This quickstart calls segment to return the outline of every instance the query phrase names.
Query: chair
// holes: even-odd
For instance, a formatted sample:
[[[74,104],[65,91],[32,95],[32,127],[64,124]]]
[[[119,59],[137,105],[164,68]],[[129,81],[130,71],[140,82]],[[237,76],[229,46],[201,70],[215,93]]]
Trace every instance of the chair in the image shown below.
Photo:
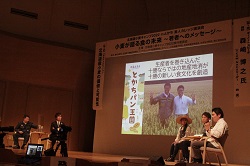
[[[23,145],[24,139],[24,137],[19,137],[18,140],[19,145]],[[28,142],[29,144],[29,141]]]
[[[45,150],[47,150],[51,148],[52,142],[50,139],[46,139],[46,143]],[[57,147],[57,145],[61,142],[57,140],[56,141],[56,142],[54,146]],[[47,138],[51,137],[50,136],[50,134],[47,134]],[[60,146],[58,150],[62,149],[60,148]]]
[[[13,134],[17,133],[15,132],[11,133],[8,133],[7,136],[7,142],[8,146],[12,147],[14,145]],[[19,137],[18,140],[19,145],[22,145],[24,141],[24,137]],[[30,135],[28,142],[26,143],[30,143],[31,141],[30,137],[31,137]]]
[[[188,148],[189,152],[189,160],[188,158],[189,162],[190,164],[192,160],[191,154],[192,155],[191,149],[190,145]],[[180,148],[179,150],[178,154],[179,152],[178,156],[178,160],[181,161],[181,157],[183,156],[182,151]]]
[[[43,143],[45,146],[45,150],[47,150],[51,148],[51,145],[52,141],[48,138],[50,137],[50,133],[46,133],[45,136],[46,138],[41,139],[41,142],[45,140],[45,143]],[[56,146],[58,143],[58,141],[56,141]]]
[[[179,156],[178,154],[178,159],[180,162],[182,155],[183,157],[182,151],[180,148],[178,152]]]
[[[13,147],[14,143],[13,138],[13,134],[16,132],[11,133],[13,132],[9,133],[6,135],[6,142],[7,146],[5,147]],[[19,137],[18,140],[19,145],[22,145],[23,144],[24,138],[23,137]],[[30,142],[30,138],[28,142],[29,144]]]
[[[192,161],[192,150],[190,146],[188,147],[189,153],[189,163],[193,162]]]
[[[219,148],[214,148],[206,147],[206,143],[208,138],[206,138],[204,142],[204,146],[199,149],[203,152],[202,154],[203,164],[207,163],[206,162],[206,157],[207,157],[209,161],[208,154],[209,153],[214,153],[216,156],[218,162],[220,166],[221,166],[221,163],[218,154],[222,155],[227,166],[228,164],[228,162],[223,148],[225,143],[228,136],[228,129],[223,136],[217,139],[216,138],[216,142],[219,144]],[[209,163],[211,164],[210,160]]]
[[[52,141],[48,139],[47,138],[46,145],[46,149],[45,147],[46,150],[51,148]],[[54,146],[56,147],[60,142],[57,140]],[[59,147],[59,149],[60,149],[60,148]]]

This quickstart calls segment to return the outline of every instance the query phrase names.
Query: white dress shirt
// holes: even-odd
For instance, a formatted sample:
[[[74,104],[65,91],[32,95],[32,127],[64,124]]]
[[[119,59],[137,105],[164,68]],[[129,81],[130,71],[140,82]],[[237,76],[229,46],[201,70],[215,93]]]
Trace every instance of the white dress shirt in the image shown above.
[[[210,132],[206,132],[207,136],[209,137],[208,140],[208,141],[216,147],[217,147],[218,149],[219,145],[215,140],[213,137],[218,138],[222,137],[225,133],[227,129],[228,131],[228,126],[224,119],[225,118],[220,118],[215,125],[211,130]]]
[[[191,105],[196,104],[196,100],[194,100],[189,97],[184,95],[181,98],[179,95],[175,97],[174,100],[174,105],[175,115],[184,115],[188,114],[188,106]]]

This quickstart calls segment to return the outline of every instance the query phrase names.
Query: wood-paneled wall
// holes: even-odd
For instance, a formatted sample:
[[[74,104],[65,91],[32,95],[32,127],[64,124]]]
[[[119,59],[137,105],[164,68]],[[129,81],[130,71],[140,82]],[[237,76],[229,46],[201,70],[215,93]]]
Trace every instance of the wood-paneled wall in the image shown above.
[[[18,38],[18,37],[0,33],[0,114],[1,120],[0,125],[5,126],[16,125],[18,121],[21,121],[24,114],[30,115],[30,121],[44,126],[44,131],[49,132],[50,124],[54,119],[55,112],[61,112],[63,117],[63,121],[68,125],[72,126],[73,130],[69,135],[69,150],[92,151],[93,142],[94,126],[95,113],[92,109],[92,82],[93,76],[94,53],[89,51],[56,46],[44,43],[31,41]]]

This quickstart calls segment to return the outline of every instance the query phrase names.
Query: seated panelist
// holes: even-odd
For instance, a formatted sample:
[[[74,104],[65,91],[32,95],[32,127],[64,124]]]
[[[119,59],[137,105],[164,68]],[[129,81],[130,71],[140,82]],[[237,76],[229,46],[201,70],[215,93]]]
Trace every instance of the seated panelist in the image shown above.
[[[170,150],[170,157],[166,160],[169,161],[174,161],[177,154],[180,148],[181,149],[183,150],[183,161],[187,161],[188,155],[189,155],[187,151],[187,153],[185,153],[184,148],[189,146],[190,145],[190,141],[186,141],[182,138],[184,138],[191,135],[191,128],[189,124],[193,123],[192,122],[192,119],[188,118],[190,117],[186,115],[181,115],[183,116],[179,116],[176,120],[177,123],[181,124],[181,126],[178,131],[178,133],[175,140],[174,141],[171,145]]]
[[[205,146],[212,148],[219,148],[219,143],[215,140],[217,140],[225,135],[228,130],[228,126],[225,120],[224,119],[224,113],[221,108],[217,107],[212,109],[212,119],[215,123],[215,125],[211,130],[211,126],[210,122],[205,123],[204,126],[206,134],[206,135],[208,138],[206,143],[208,144]],[[204,146],[204,140],[199,140],[201,141],[196,141],[192,142],[191,149],[193,151],[192,155],[193,153],[192,159],[193,157],[193,162],[202,163],[203,161],[201,153],[200,147]]]
[[[23,121],[19,122],[18,123],[15,128],[14,131],[15,129],[15,134],[13,136],[14,143],[14,147],[12,148],[16,149],[20,149],[19,142],[18,144],[18,139],[19,137],[23,137],[24,138],[23,145],[22,144],[21,149],[24,149],[25,146],[29,140],[30,136],[30,132],[31,128],[33,128],[37,129],[39,127],[28,120],[30,120],[30,119],[29,115],[24,115],[23,117]]]
[[[206,133],[206,128],[205,127],[206,123],[210,123],[211,121],[211,114],[208,112],[204,112],[202,115],[202,121],[203,125],[202,132],[202,136],[207,136]]]
[[[57,140],[59,140],[59,142],[62,136],[61,134],[62,134],[63,129],[62,127],[66,125],[61,121],[62,119],[62,114],[60,113],[56,113],[55,116],[55,121],[51,123],[51,125],[50,129],[51,133],[49,138],[52,142],[52,147],[50,148],[53,148]]]

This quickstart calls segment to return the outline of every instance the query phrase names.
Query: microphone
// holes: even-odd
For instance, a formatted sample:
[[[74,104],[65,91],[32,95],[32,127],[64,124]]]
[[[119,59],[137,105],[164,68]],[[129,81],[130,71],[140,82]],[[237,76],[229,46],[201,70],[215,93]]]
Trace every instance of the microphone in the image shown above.
[[[205,124],[209,123],[211,127],[212,122],[211,119],[210,120],[205,123]]]
[[[208,125],[209,124],[211,130],[212,127],[212,123],[211,118],[209,121],[204,124],[204,125]]]
[[[209,120],[210,125],[210,129],[214,128],[213,127],[212,124],[212,120]]]

